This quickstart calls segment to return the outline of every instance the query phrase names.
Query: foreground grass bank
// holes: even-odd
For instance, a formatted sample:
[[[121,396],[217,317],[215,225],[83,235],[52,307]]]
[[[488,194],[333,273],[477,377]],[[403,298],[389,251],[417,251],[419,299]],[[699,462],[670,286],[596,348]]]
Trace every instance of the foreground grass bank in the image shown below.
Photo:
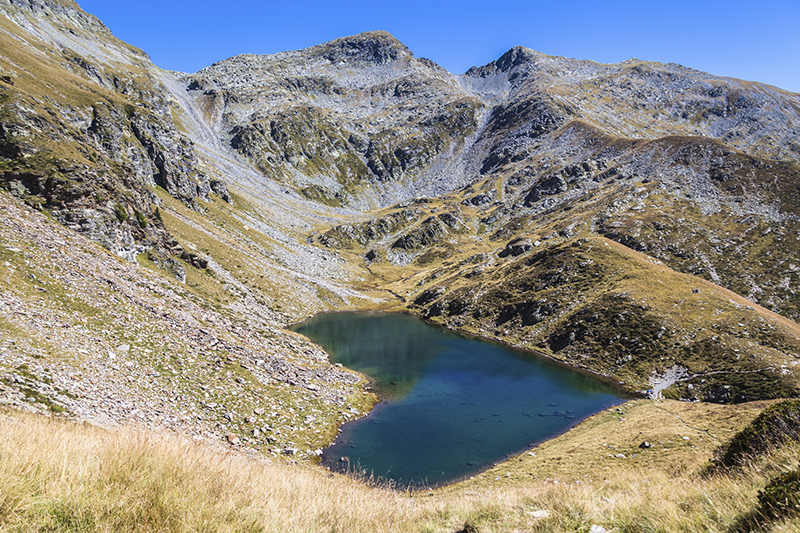
[[[130,429],[105,429],[10,411],[0,414],[0,529],[7,531],[213,531],[349,532],[564,531],[589,531],[594,524],[618,532],[735,531],[757,506],[757,494],[777,473],[798,468],[797,448],[788,448],[734,474],[700,476],[717,444],[715,434],[737,432],[758,414],[763,404],[733,408],[662,402],[636,401],[592,418],[566,434],[466,482],[435,491],[401,492],[372,487],[309,464],[279,463],[170,435],[146,433]],[[624,446],[657,417],[668,417],[677,425],[667,427],[648,453],[634,454]],[[767,531],[800,531],[800,522],[773,521],[763,527]],[[587,450],[602,447],[592,460]],[[712,433],[702,427],[704,422],[715,426]]]

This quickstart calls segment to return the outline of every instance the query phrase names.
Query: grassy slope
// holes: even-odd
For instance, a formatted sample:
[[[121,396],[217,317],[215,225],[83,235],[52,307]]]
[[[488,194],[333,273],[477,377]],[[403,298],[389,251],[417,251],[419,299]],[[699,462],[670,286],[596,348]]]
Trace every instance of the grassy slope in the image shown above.
[[[3,441],[1,485],[8,488],[0,505],[2,527],[9,530],[139,530],[324,531],[453,531],[468,527],[475,531],[586,531],[593,523],[624,531],[726,531],[741,514],[755,506],[757,492],[776,471],[796,466],[796,458],[789,456],[774,459],[740,477],[701,479],[697,476],[714,449],[756,416],[764,402],[727,406],[667,401],[657,402],[638,400],[593,417],[568,433],[516,458],[460,484],[431,493],[406,494],[374,489],[304,463],[291,466],[282,461],[268,465],[262,456],[249,456],[161,435],[110,431],[9,413],[0,426]],[[259,294],[268,289],[233,247],[248,253],[275,245],[262,236],[240,241],[228,240],[244,231],[231,211],[211,202],[204,217],[165,197],[164,222],[183,245],[196,242],[225,270]],[[675,272],[615,243],[598,238],[591,242],[615,266],[630,261],[624,288],[635,298],[652,293],[653,273],[669,284],[668,292],[701,289],[700,297],[746,304],[740,297],[718,290],[713,284]],[[383,285],[396,292],[420,291],[419,280],[441,269],[437,284],[465,268],[460,259],[475,253],[451,243],[450,255],[419,269],[373,264],[374,280],[364,280],[364,287]],[[187,265],[187,288],[175,288],[221,313],[236,296],[219,278]],[[70,297],[62,304],[87,316],[106,312]],[[277,284],[270,294],[277,300],[292,297],[287,285]],[[48,298],[56,298],[60,292],[36,270]],[[23,298],[27,281],[18,276],[9,281]],[[16,265],[20,260],[7,242],[2,256]],[[46,344],[47,358],[63,357]],[[262,392],[282,402],[280,390]],[[644,440],[655,446],[645,451],[637,447]],[[289,411],[286,420],[272,424],[295,424]],[[241,198],[236,208],[248,209]],[[788,331],[797,326],[785,320]]]
[[[431,492],[403,493],[377,488],[303,464],[272,463],[258,456],[245,455],[163,434],[104,429],[16,413],[0,413],[0,484],[5,488],[0,497],[0,529],[11,531],[317,531],[379,532],[426,531],[588,531],[594,523],[613,531],[726,532],[756,504],[756,492],[779,470],[797,467],[796,449],[791,448],[746,469],[742,475],[703,478],[698,475],[718,441],[747,424],[764,404],[727,407],[670,402],[635,401],[594,417],[535,451],[536,456],[524,455],[464,483]],[[798,531],[797,524],[777,523],[769,531]],[[635,445],[647,437],[655,447],[641,451]],[[626,458],[608,457],[622,452]]]
[[[664,393],[673,397],[713,399],[726,402],[794,395],[800,382],[796,367],[800,350],[800,328],[797,324],[707,280],[673,270],[653,258],[583,229],[570,238],[557,236],[558,219],[548,227],[521,220],[519,228],[499,242],[517,237],[538,243],[519,256],[499,257],[497,239],[477,231],[449,235],[445,241],[433,244],[407,266],[399,267],[383,261],[370,265],[374,283],[396,297],[390,307],[407,309],[450,328],[522,347],[620,381],[632,390],[645,391],[654,387],[651,378],[677,365],[687,369],[683,380]],[[353,260],[363,260],[358,245],[354,245]],[[444,208],[439,202],[427,207],[433,211]]]

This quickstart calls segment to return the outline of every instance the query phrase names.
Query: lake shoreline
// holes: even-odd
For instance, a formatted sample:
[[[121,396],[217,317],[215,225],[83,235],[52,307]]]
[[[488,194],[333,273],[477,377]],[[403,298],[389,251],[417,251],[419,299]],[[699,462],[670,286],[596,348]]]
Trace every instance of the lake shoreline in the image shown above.
[[[351,471],[355,468],[402,485],[440,486],[466,479],[567,431],[587,417],[631,399],[631,395],[616,384],[530,351],[458,333],[420,319],[414,314],[360,310],[353,312],[323,313],[293,327],[295,332],[305,335],[326,349],[332,361],[352,369],[367,377],[373,390],[381,399],[366,416],[342,425],[334,441],[323,453],[322,463],[334,471]]]

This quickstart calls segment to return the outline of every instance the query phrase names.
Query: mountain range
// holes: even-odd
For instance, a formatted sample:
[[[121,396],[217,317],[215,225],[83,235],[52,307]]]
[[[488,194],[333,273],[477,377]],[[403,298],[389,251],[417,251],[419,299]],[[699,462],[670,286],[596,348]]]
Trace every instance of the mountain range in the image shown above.
[[[800,94],[757,83],[719,77],[676,65],[631,59],[615,65],[573,60],[515,47],[490,64],[455,75],[414,53],[386,32],[362,33],[296,52],[232,57],[192,74],[159,70],[144,52],[117,40],[101,22],[70,0],[1,0],[0,9],[0,219],[0,327],[3,331],[0,392],[5,403],[33,410],[65,412],[92,421],[166,427],[254,448],[314,456],[347,420],[364,414],[377,399],[364,389],[363,377],[331,364],[319,348],[285,328],[320,311],[355,309],[409,312],[456,331],[524,348],[605,377],[642,396],[729,403],[797,396],[800,379],[800,293]]]

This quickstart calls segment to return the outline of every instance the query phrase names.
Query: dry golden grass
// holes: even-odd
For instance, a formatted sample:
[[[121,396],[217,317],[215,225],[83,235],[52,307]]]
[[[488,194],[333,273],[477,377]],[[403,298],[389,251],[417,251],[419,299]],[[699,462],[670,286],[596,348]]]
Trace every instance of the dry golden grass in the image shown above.
[[[786,451],[735,476],[702,477],[699,473],[713,445],[702,446],[693,454],[688,446],[667,454],[663,461],[633,463],[609,469],[572,472],[567,459],[545,479],[520,478],[533,464],[506,463],[497,468],[515,468],[513,477],[482,483],[463,483],[435,491],[408,493],[373,487],[308,464],[277,463],[170,435],[145,433],[130,429],[104,429],[54,419],[10,412],[0,415],[0,531],[238,531],[323,532],[588,531],[595,524],[617,532],[730,531],[755,507],[757,490],[779,471],[798,467],[797,450]],[[692,412],[672,401],[666,407],[672,414],[656,413],[665,406],[635,401],[624,406],[629,421],[645,423],[658,416],[721,423],[729,414],[733,427],[743,425],[759,411],[754,406],[723,415],[724,406]],[[601,414],[539,449],[545,457],[586,441],[590,447],[602,432],[609,439],[629,437],[631,431],[614,431],[625,424]],[[771,531],[798,531],[800,522],[773,525]],[[484,473],[484,480],[493,480],[499,470]],[[578,460],[572,468],[592,468]]]
[[[796,336],[800,336],[800,325],[730,290],[710,281],[694,276],[677,272],[660,262],[640,252],[634,250],[622,244],[605,237],[599,236],[598,238],[613,248],[621,252],[648,264],[656,271],[660,271],[667,275],[677,277],[695,285],[703,287],[717,295],[730,300],[741,306],[749,307],[760,315],[771,321],[779,324]]]

